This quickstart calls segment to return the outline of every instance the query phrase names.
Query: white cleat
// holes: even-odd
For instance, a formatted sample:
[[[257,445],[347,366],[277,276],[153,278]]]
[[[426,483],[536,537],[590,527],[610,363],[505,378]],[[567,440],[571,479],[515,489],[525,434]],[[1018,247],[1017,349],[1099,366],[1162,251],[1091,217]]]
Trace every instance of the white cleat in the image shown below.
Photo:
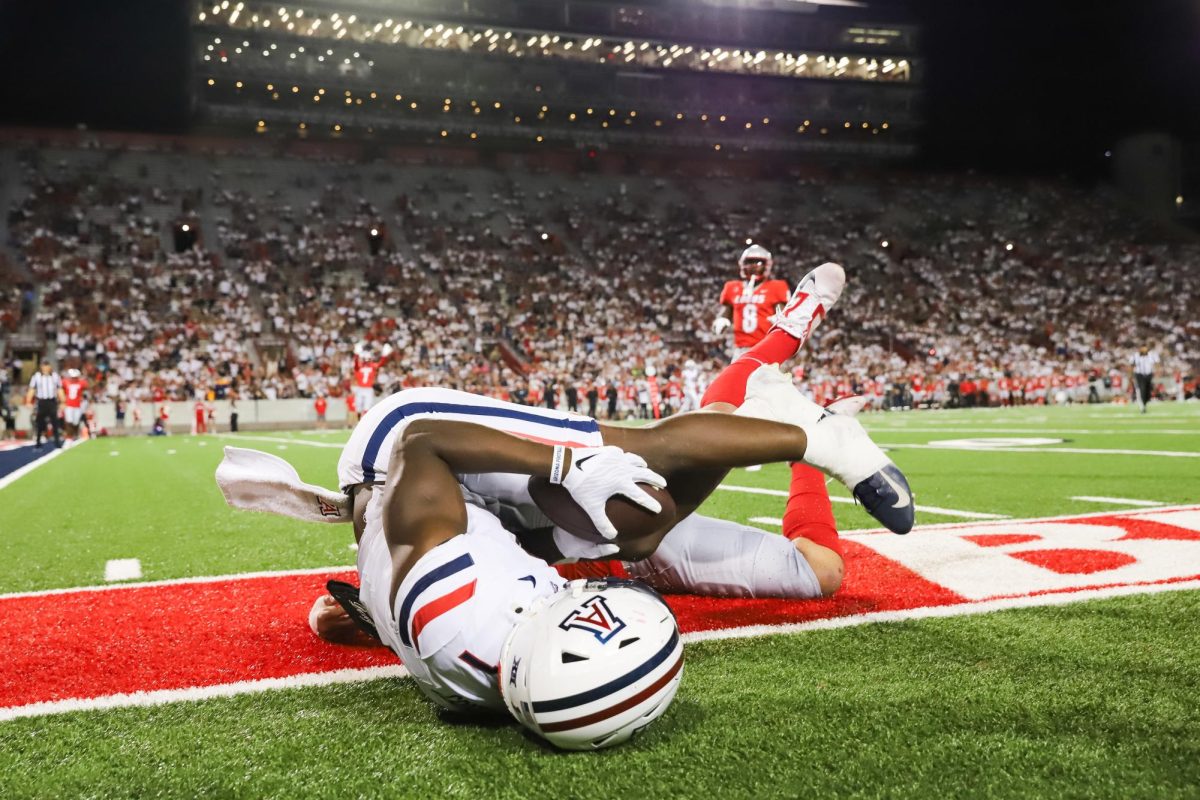
[[[894,533],[907,533],[914,524],[914,510],[911,490],[905,476],[873,441],[854,417],[866,404],[866,399],[860,396],[843,398],[824,408],[805,397],[795,388],[789,376],[781,372],[776,365],[762,365],[747,380],[746,400],[733,414],[794,425],[805,430],[809,444],[803,460],[844,483],[868,512]]]
[[[903,473],[871,439],[856,418],[835,414],[828,414],[815,424],[805,427],[808,443],[803,461],[821,470],[846,485],[865,510],[890,530],[899,534],[907,533],[914,526],[915,514],[912,491]]]
[[[800,340],[802,345],[841,296],[846,283],[845,270],[836,263],[826,262],[805,275],[796,286],[783,310],[772,319],[775,328],[781,329]]]
[[[845,416],[855,417],[868,405],[869,401],[866,396],[858,395],[850,395],[833,401],[825,406],[826,410],[833,413]]]
[[[803,428],[816,422],[826,413],[823,408],[799,392],[795,387],[790,376],[782,371],[774,364],[764,364],[755,370],[747,380],[745,399],[742,404],[734,413],[736,415],[781,422]]]

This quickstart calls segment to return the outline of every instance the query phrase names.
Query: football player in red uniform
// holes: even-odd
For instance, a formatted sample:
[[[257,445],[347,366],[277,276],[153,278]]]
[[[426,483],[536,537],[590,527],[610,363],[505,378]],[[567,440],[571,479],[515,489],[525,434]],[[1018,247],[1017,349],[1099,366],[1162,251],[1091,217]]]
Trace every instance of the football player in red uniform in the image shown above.
[[[762,340],[771,328],[773,317],[788,300],[790,289],[786,282],[771,278],[773,259],[771,253],[760,245],[751,245],[744,250],[738,261],[741,279],[726,282],[719,298],[721,309],[712,326],[714,333],[720,334],[732,325],[734,332],[734,359]]]
[[[368,345],[360,343],[354,347],[354,387],[355,409],[358,415],[364,414],[374,405],[375,397],[374,387],[377,381],[380,369],[390,356],[392,352],[391,344],[385,344],[382,349],[381,356],[376,360],[373,352]]]
[[[80,435],[80,427],[82,423],[84,410],[83,405],[88,385],[87,380],[83,377],[78,369],[68,369],[62,381],[62,390],[65,397],[64,402],[64,420],[66,424],[66,438],[72,439]]]

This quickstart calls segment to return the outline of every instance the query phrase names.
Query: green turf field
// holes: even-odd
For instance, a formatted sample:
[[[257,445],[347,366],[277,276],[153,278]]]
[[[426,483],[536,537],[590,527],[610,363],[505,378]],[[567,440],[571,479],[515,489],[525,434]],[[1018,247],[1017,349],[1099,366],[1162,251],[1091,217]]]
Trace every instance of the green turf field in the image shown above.
[[[447,724],[405,680],[387,680],[137,709],[77,713],[0,722],[0,797],[571,797],[594,791],[624,797],[973,796],[988,797],[1200,797],[1200,592],[1176,592],[1047,608],[688,645],[684,683],[669,715],[629,746],[592,756],[548,752],[509,725]],[[99,439],[68,451],[0,491],[0,593],[102,584],[107,560],[137,557],[145,580],[353,564],[345,530],[227,510],[211,477],[223,444],[237,443],[282,455],[309,481],[331,485],[344,430],[233,436]],[[1169,455],[1200,452],[1200,406],[1169,404],[1143,415],[1115,405],[870,415],[866,426],[909,476],[919,508],[918,524],[971,521],[989,515],[1019,518],[1119,510],[1130,506],[1079,497],[1178,504],[1200,502],[1200,458]],[[727,489],[716,493],[705,511],[740,521],[781,517],[786,498]],[[785,490],[786,469],[769,465],[758,471],[735,470],[725,485]],[[1064,440],[1045,444],[1008,443],[1008,451],[970,442],[945,447],[930,443],[996,437]],[[834,504],[841,529],[874,528],[872,520],[850,503]]]

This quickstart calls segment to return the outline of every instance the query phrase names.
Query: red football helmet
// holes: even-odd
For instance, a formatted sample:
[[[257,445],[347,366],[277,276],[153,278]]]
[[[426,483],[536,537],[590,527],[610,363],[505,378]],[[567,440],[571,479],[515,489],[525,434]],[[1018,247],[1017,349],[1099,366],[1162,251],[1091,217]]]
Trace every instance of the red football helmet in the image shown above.
[[[748,280],[752,277],[758,280],[768,280],[773,266],[773,259],[770,251],[760,245],[754,244],[746,248],[742,253],[738,261],[742,280]]]

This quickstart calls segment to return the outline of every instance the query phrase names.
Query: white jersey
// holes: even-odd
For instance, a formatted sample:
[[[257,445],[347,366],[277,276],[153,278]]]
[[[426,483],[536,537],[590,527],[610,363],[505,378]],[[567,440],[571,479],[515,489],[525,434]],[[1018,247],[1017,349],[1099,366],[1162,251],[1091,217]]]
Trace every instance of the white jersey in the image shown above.
[[[468,530],[422,555],[400,584],[393,603],[389,601],[393,564],[382,527],[383,493],[376,492],[367,506],[365,528],[359,544],[358,561],[361,600],[384,643],[398,655],[423,693],[442,707],[454,709],[481,707],[503,712],[505,708],[497,680],[501,650],[521,612],[539,598],[555,593],[566,583],[552,567],[525,552],[492,513],[467,505]]]
[[[389,459],[396,438],[413,419],[431,418],[468,422],[481,425],[535,441],[577,447],[597,447],[603,445],[599,424],[589,417],[545,408],[525,406],[459,391],[439,388],[421,388],[404,390],[384,398],[361,417],[341,455],[338,466],[338,483],[343,490],[358,484],[382,483],[386,478]]]

